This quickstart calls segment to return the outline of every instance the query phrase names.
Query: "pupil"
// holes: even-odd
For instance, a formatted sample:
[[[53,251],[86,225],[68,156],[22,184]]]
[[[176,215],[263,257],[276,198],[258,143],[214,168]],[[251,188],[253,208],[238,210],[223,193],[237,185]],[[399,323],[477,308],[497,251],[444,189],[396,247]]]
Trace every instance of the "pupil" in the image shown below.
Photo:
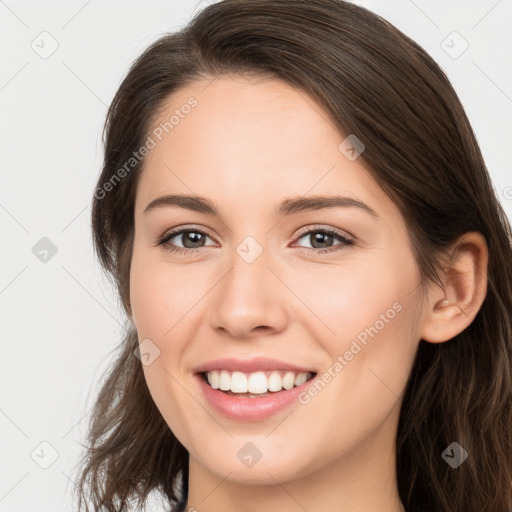
[[[333,237],[332,235],[325,233],[321,233],[319,232],[313,235],[312,235],[314,242],[313,244],[312,242],[312,246],[316,248],[326,248],[325,244],[327,244],[332,241]],[[316,247],[318,241],[321,245],[323,242],[324,246],[325,247]],[[322,243],[322,238],[327,239],[323,241]]]
[[[192,232],[188,232],[190,233],[185,233],[185,236],[183,240],[183,245],[188,248],[195,248],[193,244],[199,242],[203,234]],[[189,245],[189,237],[193,239],[194,237],[197,241],[191,241],[192,245],[193,246]]]

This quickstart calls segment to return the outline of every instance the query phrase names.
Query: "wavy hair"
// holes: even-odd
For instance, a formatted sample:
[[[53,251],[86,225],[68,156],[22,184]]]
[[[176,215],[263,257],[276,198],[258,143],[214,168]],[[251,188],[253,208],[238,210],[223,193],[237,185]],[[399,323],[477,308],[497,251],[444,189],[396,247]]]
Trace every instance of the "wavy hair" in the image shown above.
[[[234,74],[280,79],[303,91],[325,108],[342,134],[357,134],[367,147],[361,157],[376,180],[402,212],[410,234],[413,252],[420,270],[422,287],[429,281],[442,285],[440,274],[451,244],[465,232],[476,231],[484,235],[489,248],[488,287],[484,302],[471,325],[449,341],[433,344],[421,339],[403,397],[396,440],[396,466],[399,495],[408,512],[506,512],[512,509],[512,237],[510,223],[495,193],[477,141],[462,105],[444,72],[422,47],[381,17],[364,8],[342,0],[223,0],[200,11],[184,28],[156,39],[133,63],[109,107],[103,133],[104,161],[92,202],[92,225],[94,249],[106,274],[115,285],[125,311],[130,317],[129,272],[133,243],[135,194],[144,159],[138,160],[127,172],[125,164],[144,143],[168,96],[196,80]],[[76,488],[80,509],[88,499],[96,510],[124,512],[132,499],[144,506],[151,491],[160,491],[172,506],[184,507],[188,491],[188,454],[163,419],[149,394],[139,359],[133,356],[139,342],[134,325],[129,322],[118,348],[119,353],[99,391],[89,423],[88,444],[81,460],[80,478]],[[455,470],[443,460],[441,453],[455,440],[470,454],[466,461]]]

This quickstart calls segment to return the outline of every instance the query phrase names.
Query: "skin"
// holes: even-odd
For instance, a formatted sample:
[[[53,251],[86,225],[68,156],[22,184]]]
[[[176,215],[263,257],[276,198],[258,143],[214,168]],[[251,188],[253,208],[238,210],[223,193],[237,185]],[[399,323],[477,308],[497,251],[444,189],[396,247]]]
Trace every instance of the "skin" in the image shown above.
[[[229,75],[192,83],[167,99],[161,121],[165,121],[193,95],[199,104],[148,154],[136,194],[134,247],[130,274],[132,317],[141,341],[149,337],[161,354],[143,369],[150,393],[167,424],[190,454],[189,498],[186,511],[211,512],[278,510],[282,512],[375,512],[404,510],[397,492],[394,448],[401,401],[420,338],[433,343],[448,341],[472,322],[485,296],[488,251],[485,240],[479,233],[466,233],[465,241],[453,255],[453,267],[445,274],[445,288],[431,284],[423,298],[419,271],[409,244],[409,234],[400,211],[374,180],[361,158],[351,161],[337,148],[344,139],[326,112],[305,93],[275,79],[264,81]],[[251,423],[228,419],[210,408],[193,376],[192,368],[216,357],[272,357],[312,368],[320,375],[351,347],[352,341],[397,303],[402,307],[362,348],[308,404],[297,403],[268,419]],[[277,217],[273,208],[285,198],[296,196],[330,195],[334,193],[359,199],[376,211],[378,219],[355,207],[321,209]],[[159,196],[172,193],[205,196],[218,207],[220,218],[176,207],[163,207],[144,213],[146,205]],[[208,235],[192,255],[175,254],[154,242],[171,230],[193,224]],[[307,231],[318,227],[335,229],[356,242],[346,246],[337,237],[319,246]],[[262,248],[262,254],[250,264],[235,251],[246,236],[252,236]],[[263,456],[253,467],[246,467],[235,455],[248,442],[255,444]],[[177,235],[167,243],[183,248],[198,239]],[[335,249],[318,255],[318,247]]]

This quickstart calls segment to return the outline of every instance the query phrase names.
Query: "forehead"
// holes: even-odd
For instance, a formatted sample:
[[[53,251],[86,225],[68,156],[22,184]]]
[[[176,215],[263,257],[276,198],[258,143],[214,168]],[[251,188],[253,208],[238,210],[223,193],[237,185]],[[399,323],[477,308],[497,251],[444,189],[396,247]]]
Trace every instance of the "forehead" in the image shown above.
[[[278,79],[256,79],[230,75],[193,83],[177,91],[165,100],[160,108],[159,115],[154,125],[164,127],[166,122],[173,118],[172,127],[163,134],[161,143],[149,155],[148,164],[163,157],[171,149],[175,149],[185,143],[188,149],[195,147],[194,155],[201,157],[207,152],[218,159],[221,152],[228,158],[239,157],[254,161],[256,156],[274,160],[281,155],[289,158],[290,153],[320,151],[329,145],[338,146],[340,137],[327,113],[311,98],[303,92]],[[196,103],[193,108],[186,107],[192,102]]]
[[[215,201],[216,196],[225,203],[226,198],[249,201],[257,197],[260,203],[265,199],[274,205],[281,198],[296,195],[330,193],[349,194],[384,207],[393,208],[389,199],[375,181],[360,158],[351,162],[339,148],[345,137],[337,128],[327,112],[307,94],[278,79],[250,79],[239,76],[225,76],[214,79],[201,80],[179,90],[167,98],[161,107],[152,129],[160,127],[161,140],[154,136],[155,146],[147,155],[137,193],[137,210],[141,211],[146,204],[157,195],[165,193],[186,193],[210,197]]]

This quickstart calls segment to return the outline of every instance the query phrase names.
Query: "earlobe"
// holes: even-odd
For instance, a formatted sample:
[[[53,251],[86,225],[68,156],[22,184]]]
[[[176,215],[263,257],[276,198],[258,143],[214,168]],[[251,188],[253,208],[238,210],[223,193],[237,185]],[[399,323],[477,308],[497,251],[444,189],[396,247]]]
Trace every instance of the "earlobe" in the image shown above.
[[[469,232],[460,237],[450,250],[450,262],[445,268],[443,279],[443,289],[433,283],[429,291],[429,299],[426,304],[427,310],[425,314],[421,331],[421,338],[428,342],[437,343],[448,341],[461,332],[471,324],[476,316],[485,298],[487,291],[488,246],[484,236],[477,232]]]

